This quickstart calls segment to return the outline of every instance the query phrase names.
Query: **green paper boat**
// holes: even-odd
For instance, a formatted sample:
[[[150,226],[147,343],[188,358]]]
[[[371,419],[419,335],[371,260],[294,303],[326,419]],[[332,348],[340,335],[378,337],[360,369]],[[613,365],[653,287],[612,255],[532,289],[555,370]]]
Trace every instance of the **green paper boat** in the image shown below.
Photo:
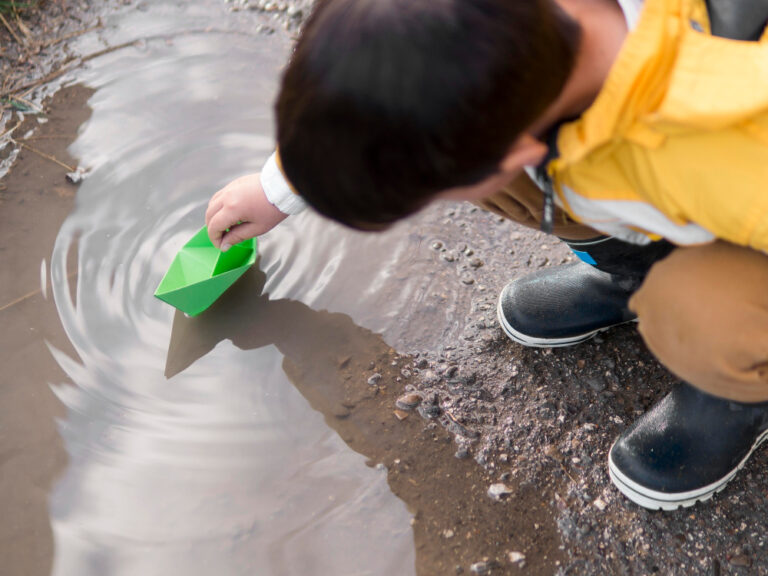
[[[226,252],[222,252],[211,243],[208,236],[207,228],[203,227],[179,251],[159,285],[154,295],[190,316],[196,316],[208,308],[241,276],[254,264],[257,254],[257,242],[254,238],[233,246]]]

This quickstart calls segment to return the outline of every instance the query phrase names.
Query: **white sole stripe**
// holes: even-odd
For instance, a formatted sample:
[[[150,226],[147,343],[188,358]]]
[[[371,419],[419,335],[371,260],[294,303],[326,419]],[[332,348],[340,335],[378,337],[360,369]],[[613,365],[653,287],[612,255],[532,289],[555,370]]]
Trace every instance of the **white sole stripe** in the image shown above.
[[[636,318],[626,322],[622,322],[588,332],[575,336],[560,338],[545,338],[526,335],[514,329],[507,321],[503,313],[501,299],[499,299],[497,305],[497,318],[502,329],[511,340],[528,347],[547,348],[566,347],[584,342],[592,338],[598,334],[616,326],[630,322],[637,322]]]
[[[692,491],[673,493],[660,492],[647,488],[632,480],[620,471],[613,461],[612,454],[613,445],[609,452],[608,465],[610,478],[619,491],[632,501],[646,509],[671,511],[682,507],[688,507],[711,498],[714,494],[724,489],[727,485],[745,465],[753,453],[768,437],[768,430],[765,430],[756,440],[750,450],[738,464],[722,478],[708,485]]]

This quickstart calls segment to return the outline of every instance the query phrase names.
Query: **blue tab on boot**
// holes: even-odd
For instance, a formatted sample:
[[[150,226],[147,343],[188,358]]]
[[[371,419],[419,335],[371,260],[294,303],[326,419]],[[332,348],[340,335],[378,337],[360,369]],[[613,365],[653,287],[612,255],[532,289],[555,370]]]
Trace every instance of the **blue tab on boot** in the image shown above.
[[[598,264],[593,257],[587,252],[576,250],[571,248],[573,253],[581,260],[586,263],[594,266]]]

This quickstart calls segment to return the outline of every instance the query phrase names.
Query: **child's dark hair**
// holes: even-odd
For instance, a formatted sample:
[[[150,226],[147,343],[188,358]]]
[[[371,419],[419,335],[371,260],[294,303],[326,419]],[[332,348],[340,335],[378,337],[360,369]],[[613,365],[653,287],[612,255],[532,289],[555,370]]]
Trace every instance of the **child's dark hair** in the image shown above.
[[[420,209],[437,193],[453,187],[471,185],[498,171],[498,166],[512,144],[560,93],[573,67],[581,28],[551,0],[319,0],[302,32],[286,70],[277,103],[278,143],[283,167],[290,181],[316,210],[337,221],[356,228],[381,228]]]

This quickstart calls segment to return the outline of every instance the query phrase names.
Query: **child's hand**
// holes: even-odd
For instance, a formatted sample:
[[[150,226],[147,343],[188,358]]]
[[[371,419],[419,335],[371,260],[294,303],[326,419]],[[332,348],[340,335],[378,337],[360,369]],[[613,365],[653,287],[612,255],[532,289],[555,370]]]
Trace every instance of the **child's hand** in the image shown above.
[[[262,188],[259,174],[252,174],[235,180],[216,193],[210,201],[206,213],[206,223],[211,242],[222,251],[226,251],[233,245],[267,232],[288,216],[268,201]]]

